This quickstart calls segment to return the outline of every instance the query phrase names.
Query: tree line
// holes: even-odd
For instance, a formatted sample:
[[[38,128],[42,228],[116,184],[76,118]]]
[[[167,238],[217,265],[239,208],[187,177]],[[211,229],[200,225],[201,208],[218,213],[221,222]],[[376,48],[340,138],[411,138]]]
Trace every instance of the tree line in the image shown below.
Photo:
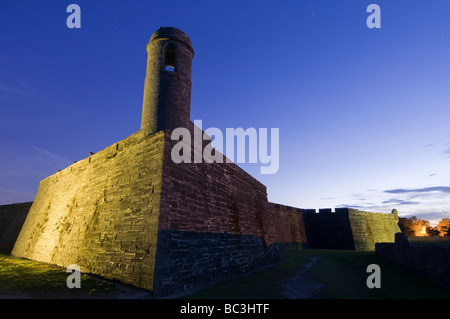
[[[450,236],[450,218],[444,218],[434,227],[430,225],[429,221],[424,220],[420,219],[415,216],[409,217],[399,218],[399,226],[402,232],[407,236]]]

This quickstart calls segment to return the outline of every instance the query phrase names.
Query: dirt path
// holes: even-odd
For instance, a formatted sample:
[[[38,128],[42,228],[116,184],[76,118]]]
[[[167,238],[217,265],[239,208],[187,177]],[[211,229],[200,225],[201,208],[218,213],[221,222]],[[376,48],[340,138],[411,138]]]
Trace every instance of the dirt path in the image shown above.
[[[319,256],[312,256],[309,260],[304,266],[303,268],[298,271],[295,275],[283,281],[282,286],[286,289],[282,295],[283,298],[290,299],[311,299],[318,298],[317,292],[323,285],[313,281],[310,277],[309,272],[312,268],[316,266],[319,260]]]

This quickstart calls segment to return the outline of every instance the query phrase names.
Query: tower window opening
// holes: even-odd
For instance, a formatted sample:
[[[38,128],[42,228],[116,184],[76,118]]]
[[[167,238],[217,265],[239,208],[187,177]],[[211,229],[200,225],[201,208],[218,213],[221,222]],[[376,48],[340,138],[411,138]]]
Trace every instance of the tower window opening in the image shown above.
[[[174,49],[169,49],[166,51],[165,62],[165,66],[164,70],[166,71],[173,72],[175,71],[175,54]]]

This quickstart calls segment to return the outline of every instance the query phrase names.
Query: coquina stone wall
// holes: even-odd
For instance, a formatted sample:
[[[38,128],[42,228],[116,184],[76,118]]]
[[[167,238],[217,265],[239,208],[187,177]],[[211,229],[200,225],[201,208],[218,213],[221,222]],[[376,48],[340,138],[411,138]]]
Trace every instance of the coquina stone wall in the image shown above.
[[[171,157],[171,149],[176,142],[171,140],[170,131],[166,130],[147,136],[141,131],[41,181],[37,195],[12,252],[14,256],[27,258],[66,267],[71,264],[78,264],[83,272],[96,274],[105,278],[114,279],[153,291],[155,297],[183,294],[206,285],[243,274],[277,261],[280,257],[265,187],[233,163],[175,163]]]
[[[79,265],[82,272],[91,273],[151,290],[153,285],[161,189],[164,148],[164,131],[146,137],[139,132],[41,181],[37,195],[12,252],[13,256],[22,257],[66,267],[71,264]]]
[[[330,249],[359,250],[369,250],[374,251],[376,242],[394,242],[395,233],[400,231],[398,224],[398,216],[396,211],[390,214],[363,212],[355,209],[347,208],[336,208],[334,213],[332,209],[302,209],[278,204],[270,203],[273,216],[274,226],[276,230],[276,240],[282,249],[297,248]]]
[[[348,214],[352,231],[354,245],[356,250],[375,250],[375,244],[385,242],[394,242],[396,233],[401,231],[398,225],[398,220],[399,222],[397,211],[394,210],[391,214],[387,214],[364,212],[354,209],[349,209]]]
[[[163,295],[182,293],[200,288],[205,285],[248,273],[253,270],[272,264],[280,258],[272,216],[267,199],[266,187],[233,163],[226,163],[223,156],[223,163],[208,163],[202,160],[202,163],[175,163],[171,158],[171,150],[178,141],[171,141],[170,131],[166,130],[166,139],[163,169],[161,201],[158,236],[157,256],[155,274],[155,291]],[[192,159],[196,150],[191,143]],[[191,126],[192,138],[194,133]]]

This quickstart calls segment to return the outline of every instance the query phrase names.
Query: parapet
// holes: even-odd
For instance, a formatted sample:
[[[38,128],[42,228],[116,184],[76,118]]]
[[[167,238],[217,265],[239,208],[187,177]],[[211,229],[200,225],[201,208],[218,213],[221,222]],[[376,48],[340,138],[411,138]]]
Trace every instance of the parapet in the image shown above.
[[[177,28],[173,27],[160,27],[151,37],[149,43],[158,40],[167,40],[169,39],[183,44],[187,46],[191,49],[192,53],[192,57],[194,55],[193,46],[190,39],[184,32]]]
[[[286,205],[279,204],[277,203],[273,203],[269,202],[270,208],[271,208],[283,211],[290,211],[303,212],[303,209],[290,206]]]
[[[350,209],[348,208],[335,208],[334,210],[331,208],[323,208],[318,210],[314,209],[303,209],[303,213],[308,214],[318,214],[325,215],[344,214],[348,214],[348,213]]]
[[[356,210],[349,208],[323,208],[316,210],[318,209],[306,209],[289,206],[276,203],[271,203],[270,201],[269,206],[270,204],[271,208],[283,211],[295,211],[299,213],[308,214],[332,215],[337,214],[348,214],[350,210],[356,211]]]

